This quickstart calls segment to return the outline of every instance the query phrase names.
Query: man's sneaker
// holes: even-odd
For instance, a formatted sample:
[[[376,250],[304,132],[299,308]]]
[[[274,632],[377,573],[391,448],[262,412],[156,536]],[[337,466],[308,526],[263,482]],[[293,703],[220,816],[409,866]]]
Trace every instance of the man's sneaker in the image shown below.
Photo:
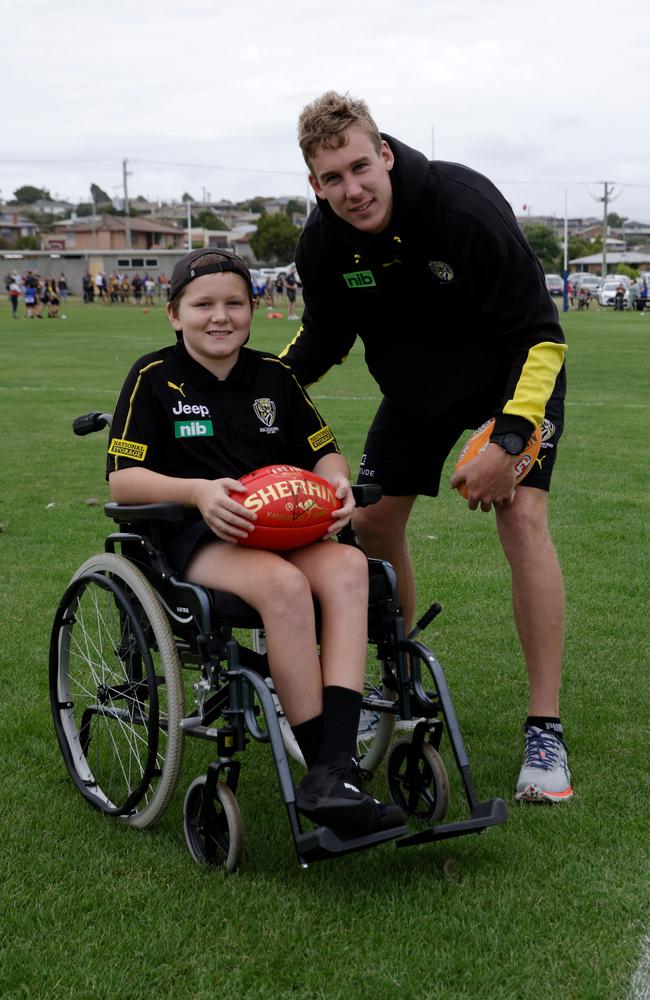
[[[398,817],[394,812],[395,807],[384,806],[361,789],[354,762],[348,754],[339,754],[331,762],[314,764],[299,784],[296,799],[297,808],[306,817],[317,824],[328,826],[340,834],[361,836],[400,825],[404,819],[400,809]]]
[[[517,782],[515,799],[534,802],[556,802],[568,800],[573,794],[565,744],[557,734],[543,730],[535,726],[524,727],[525,739],[525,760]]]

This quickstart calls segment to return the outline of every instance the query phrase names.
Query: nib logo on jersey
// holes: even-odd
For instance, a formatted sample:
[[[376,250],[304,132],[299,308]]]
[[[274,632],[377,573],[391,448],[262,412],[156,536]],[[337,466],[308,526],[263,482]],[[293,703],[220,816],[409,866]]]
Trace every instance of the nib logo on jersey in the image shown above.
[[[183,403],[179,400],[172,409],[173,415],[203,418],[203,419],[178,420],[174,421],[175,438],[183,438],[209,436],[215,436],[211,419],[204,419],[210,416],[209,408],[203,405]]]

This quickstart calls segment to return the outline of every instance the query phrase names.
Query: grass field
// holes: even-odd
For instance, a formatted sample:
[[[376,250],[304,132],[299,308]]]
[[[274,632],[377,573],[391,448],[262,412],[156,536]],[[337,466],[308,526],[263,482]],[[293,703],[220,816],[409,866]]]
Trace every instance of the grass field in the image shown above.
[[[210,760],[211,744],[191,745],[173,804],[155,829],[141,834],[88,809],[74,789],[58,752],[49,712],[47,678],[49,632],[55,606],[73,570],[102,545],[106,532],[103,434],[77,440],[70,431],[71,419],[86,410],[109,408],[134,357],[169,340],[163,311],[68,304],[66,321],[13,321],[4,301],[0,306],[0,412],[3,440],[0,501],[2,586],[0,840],[0,996],[5,1000],[24,998],[280,998],[416,998],[458,1000],[551,996],[581,1000],[629,998],[650,920],[648,837],[649,658],[647,562],[650,541],[647,452],[650,316],[600,312],[567,316],[569,391],[566,427],[550,499],[550,521],[567,580],[568,620],[563,712],[576,795],[571,803],[553,809],[515,804],[512,791],[521,761],[521,725],[526,711],[526,683],[509,607],[509,580],[490,516],[472,512],[447,488],[437,500],[419,501],[410,531],[422,606],[436,598],[445,610],[424,636],[445,666],[481,798],[504,796],[510,807],[509,823],[484,834],[401,851],[388,847],[299,869],[267,750],[255,744],[246,751],[238,795],[246,829],[245,863],[232,878],[192,864],[181,829],[184,789]],[[356,348],[346,365],[331,372],[312,392],[354,465],[377,395]],[[252,345],[279,350],[296,325],[257,315]],[[461,806],[461,789],[450,761],[453,802]]]

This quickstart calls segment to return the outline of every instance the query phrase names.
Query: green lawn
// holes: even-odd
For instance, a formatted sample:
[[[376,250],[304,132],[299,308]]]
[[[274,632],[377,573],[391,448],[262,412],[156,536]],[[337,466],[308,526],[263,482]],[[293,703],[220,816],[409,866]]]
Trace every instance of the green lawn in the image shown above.
[[[515,804],[512,792],[521,761],[526,682],[509,606],[509,579],[489,514],[471,513],[452,490],[418,503],[410,530],[422,606],[438,598],[445,610],[424,636],[446,668],[481,799],[502,795],[511,807],[508,823],[485,834],[397,851],[391,846],[299,869],[267,749],[255,744],[244,755],[239,797],[247,835],[242,871],[231,877],[192,863],[181,831],[184,789],[209,761],[212,745],[190,741],[179,788],[168,812],[153,830],[141,834],[88,808],[75,791],[60,758],[49,713],[47,682],[49,632],[55,606],[73,570],[102,545],[110,525],[101,508],[108,495],[103,476],[105,436],[73,437],[71,418],[90,409],[109,409],[133,359],[169,339],[164,310],[67,304],[65,321],[13,321],[6,299],[0,303],[0,421],[3,433],[0,546],[2,575],[0,854],[0,997],[17,998],[287,998],[447,998],[627,998],[649,920],[648,805],[649,665],[647,561],[650,537],[647,449],[650,316],[597,312],[567,316],[569,391],[566,426],[550,499],[551,526],[566,576],[568,621],[563,710],[575,790],[573,802],[552,809]],[[378,395],[356,348],[346,364],[332,372],[311,392],[354,465]],[[252,345],[279,350],[298,325],[256,315]],[[451,761],[452,799],[458,809],[463,796]]]

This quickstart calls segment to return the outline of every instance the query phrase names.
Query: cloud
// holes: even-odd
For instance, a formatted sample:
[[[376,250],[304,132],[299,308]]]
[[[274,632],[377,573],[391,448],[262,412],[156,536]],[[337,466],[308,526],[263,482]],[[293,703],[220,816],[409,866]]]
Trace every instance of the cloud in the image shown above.
[[[0,158],[0,188],[5,197],[21,183],[40,183],[76,197],[94,180],[108,190],[121,184],[121,160],[131,160],[132,183],[139,193],[176,198],[192,187],[234,199],[261,193],[300,193],[305,183],[295,137],[296,120],[302,105],[330,87],[365,97],[381,128],[429,154],[469,164],[494,178],[528,183],[537,196],[527,198],[539,212],[563,212],[564,184],[571,183],[573,197],[583,213],[594,207],[584,183],[608,177],[625,187],[626,214],[650,220],[650,188],[644,188],[650,156],[650,133],[642,126],[647,79],[645,39],[635,0],[618,0],[615,21],[605,0],[550,0],[538,7],[515,0],[399,0],[362,0],[351,6],[348,0],[274,0],[244,0],[232,5],[196,0],[189,6],[165,0],[143,9],[121,0],[99,8],[82,0],[31,0],[28,19],[15,6],[4,15],[3,88],[5,99],[4,133],[12,145]],[[210,165],[203,175],[190,166],[172,169],[149,160]],[[49,164],[28,163],[38,158],[60,161]],[[81,161],[105,156],[104,165]],[[618,45],[612,33],[620,25]]]

